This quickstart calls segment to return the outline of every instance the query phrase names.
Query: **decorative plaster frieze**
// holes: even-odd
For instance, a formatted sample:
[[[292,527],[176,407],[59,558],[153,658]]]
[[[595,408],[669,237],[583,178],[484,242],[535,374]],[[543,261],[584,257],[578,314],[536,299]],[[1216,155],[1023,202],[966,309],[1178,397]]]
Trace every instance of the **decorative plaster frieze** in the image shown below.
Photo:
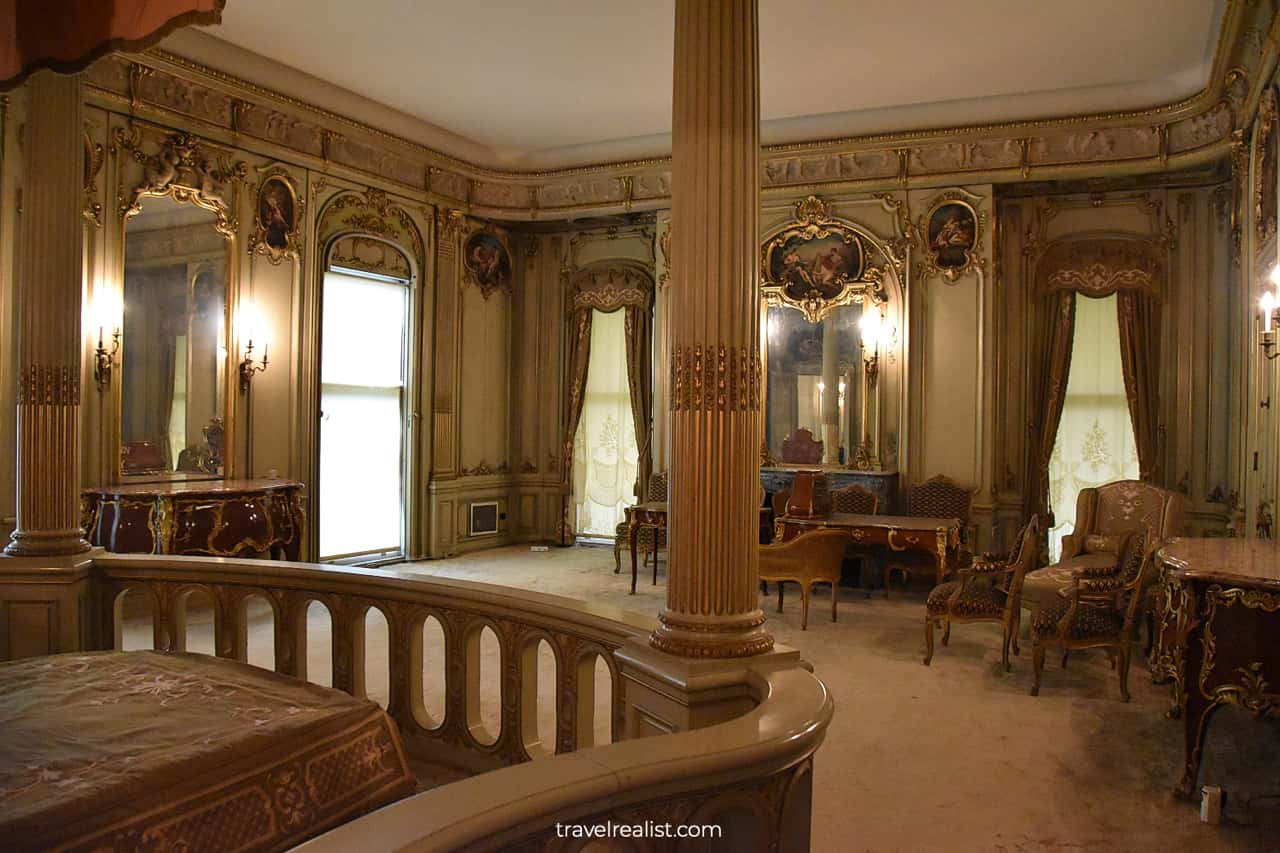
[[[762,186],[766,191],[814,191],[833,184],[870,189],[912,186],[930,187],[973,182],[1007,183],[1031,179],[1040,169],[1050,169],[1055,177],[1096,177],[1194,165],[1223,155],[1234,125],[1242,125],[1248,103],[1256,96],[1258,71],[1272,50],[1265,35],[1275,24],[1267,4],[1228,0],[1208,87],[1190,98],[1155,108],[992,125],[934,129],[767,147],[761,152]],[[256,140],[418,192],[476,215],[523,219],[615,210],[650,209],[670,206],[670,159],[664,158],[543,171],[503,171],[472,165],[427,147],[157,49],[138,56],[109,56],[88,71],[89,99],[108,109],[149,112],[176,127],[190,128],[192,121],[227,131],[229,140],[250,148]]]

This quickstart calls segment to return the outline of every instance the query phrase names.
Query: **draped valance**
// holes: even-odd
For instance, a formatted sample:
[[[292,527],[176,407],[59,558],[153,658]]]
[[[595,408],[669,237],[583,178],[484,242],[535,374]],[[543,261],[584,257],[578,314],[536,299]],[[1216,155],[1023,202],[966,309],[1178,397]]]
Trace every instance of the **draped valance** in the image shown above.
[[[1143,239],[1102,238],[1055,243],[1046,250],[1037,264],[1037,285],[1042,292],[1069,290],[1094,298],[1105,297],[1122,290],[1141,291],[1158,298],[1161,294],[1162,268],[1158,247]]]
[[[593,309],[608,313],[626,306],[639,306],[646,307],[652,303],[653,279],[649,272],[637,266],[618,264],[588,266],[577,271],[570,277],[569,311]]]

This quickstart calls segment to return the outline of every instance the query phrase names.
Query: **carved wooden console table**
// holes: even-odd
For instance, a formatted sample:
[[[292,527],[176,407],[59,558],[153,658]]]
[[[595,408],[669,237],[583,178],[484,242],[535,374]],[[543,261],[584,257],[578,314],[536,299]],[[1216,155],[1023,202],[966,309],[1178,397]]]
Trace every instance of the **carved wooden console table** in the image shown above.
[[[1175,708],[1171,715],[1184,717],[1185,771],[1174,792],[1190,798],[1196,785],[1207,723],[1215,710],[1225,704],[1236,704],[1258,716],[1280,716],[1280,694],[1274,685],[1280,683],[1280,544],[1269,540],[1175,538],[1157,554],[1163,564],[1160,628],[1153,672],[1173,678]]]
[[[836,528],[847,530],[853,542],[859,545],[883,545],[894,551],[914,550],[928,554],[936,561],[938,583],[956,566],[960,541],[960,519],[842,513],[831,513],[823,516],[803,517],[784,515],[775,519],[775,542],[786,542],[809,529]]]
[[[119,485],[82,490],[82,513],[86,536],[91,543],[117,553],[147,553],[176,555],[245,556],[267,555],[288,560],[298,560],[305,524],[301,483],[284,480],[233,480]]]

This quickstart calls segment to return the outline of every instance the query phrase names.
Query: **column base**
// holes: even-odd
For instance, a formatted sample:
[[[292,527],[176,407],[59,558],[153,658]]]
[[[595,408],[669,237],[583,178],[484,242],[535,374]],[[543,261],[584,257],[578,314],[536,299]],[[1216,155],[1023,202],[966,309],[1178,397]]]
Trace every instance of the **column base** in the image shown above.
[[[18,530],[12,534],[10,543],[4,549],[5,554],[11,556],[52,556],[81,554],[90,550],[92,546],[84,537],[82,528],[76,528],[67,530],[30,532]]]
[[[774,643],[772,636],[764,629],[765,615],[761,609],[730,616],[687,614],[665,609],[659,613],[660,625],[650,637],[650,646],[665,653],[692,658],[738,658],[758,655],[771,651]]]
[[[736,718],[752,710],[763,697],[758,695],[760,680],[752,674],[803,666],[797,650],[779,646],[764,654],[746,658],[697,660],[665,653],[639,641],[631,641],[616,652],[623,682],[626,711],[625,731],[627,739],[707,727]]]

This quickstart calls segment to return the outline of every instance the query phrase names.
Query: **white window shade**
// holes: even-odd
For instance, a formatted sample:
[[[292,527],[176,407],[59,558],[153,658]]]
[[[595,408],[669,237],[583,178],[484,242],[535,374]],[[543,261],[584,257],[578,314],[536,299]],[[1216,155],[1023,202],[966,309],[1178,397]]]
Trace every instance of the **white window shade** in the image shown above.
[[[376,280],[329,271],[325,275],[322,319],[319,532],[321,559],[401,552],[403,547],[403,436],[408,288],[401,282]]]

